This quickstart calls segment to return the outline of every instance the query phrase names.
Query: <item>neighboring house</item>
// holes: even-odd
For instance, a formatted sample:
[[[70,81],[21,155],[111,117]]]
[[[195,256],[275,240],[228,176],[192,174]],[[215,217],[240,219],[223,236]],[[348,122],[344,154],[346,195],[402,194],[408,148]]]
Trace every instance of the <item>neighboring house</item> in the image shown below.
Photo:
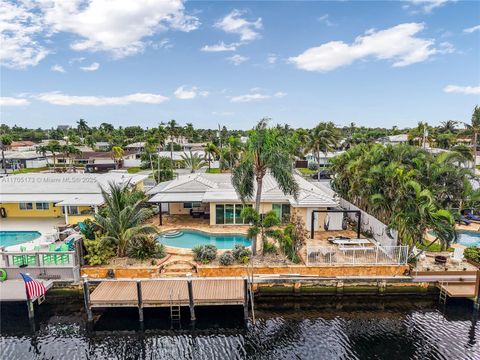
[[[152,196],[148,202],[160,204],[168,203],[168,213],[172,215],[189,215],[192,209],[196,211],[203,211],[204,216],[209,218],[210,225],[240,225],[244,223],[240,215],[244,206],[231,183],[231,174],[201,174],[183,175],[172,181],[162,182],[146,193]],[[297,199],[290,195],[283,194],[277,183],[271,175],[268,174],[264,177],[260,210],[261,214],[274,210],[281,219],[286,220],[295,214],[301,217],[306,227],[310,229],[312,210],[322,210],[338,206],[338,202],[314,184],[307,181],[297,175],[293,175],[300,188],[299,195]],[[315,229],[323,229],[324,214],[318,214]],[[254,199],[247,202],[246,206],[254,206]]]
[[[192,151],[192,152],[203,151],[206,144],[207,143],[185,143],[187,144],[183,144],[183,150],[187,152]]]
[[[185,154],[190,155],[190,151],[173,151],[172,153],[169,151],[159,151],[158,154],[161,157],[172,158],[177,168],[182,167],[182,160],[183,162],[182,156],[185,156]],[[202,151],[192,151],[192,154],[195,154],[201,157],[201,158],[205,158],[207,156],[206,155],[205,151],[201,150]]]
[[[397,135],[394,135],[388,136],[378,139],[378,142],[383,144],[384,145],[390,144],[391,145],[401,144],[408,143],[409,139],[408,138],[408,134],[401,134]]]
[[[135,151],[138,153],[143,152],[145,149],[145,142],[134,142],[136,143],[132,143],[125,146],[124,149],[127,150]]]
[[[57,130],[64,131],[68,130],[72,128],[70,125],[58,125],[57,128]]]
[[[96,142],[94,146],[96,150],[101,151],[107,151],[111,149],[111,145],[107,142]]]
[[[12,141],[11,144],[5,146],[6,149],[8,150],[17,151],[34,150],[36,144],[34,142],[30,141]]]
[[[104,203],[101,191],[103,189],[108,190],[108,183],[116,183],[127,184],[143,191],[143,181],[148,177],[143,175],[120,173],[94,174],[83,174],[33,173],[9,176],[0,179],[0,214],[4,214],[6,218],[64,218],[66,224],[75,224],[93,216],[100,206]]]
[[[113,151],[82,151],[81,153],[76,155],[72,155],[70,159],[62,154],[61,153],[56,156],[56,164],[70,164],[71,161],[75,165],[100,164],[114,164],[113,155]],[[123,156],[123,160],[134,160],[136,157],[136,151],[125,150]],[[118,165],[121,167],[123,166],[123,162],[121,160]]]
[[[324,167],[328,165],[330,161],[330,159],[344,152],[345,151],[338,151],[334,152],[320,153],[319,163],[320,167]],[[308,153],[305,157],[309,164],[312,163],[317,164],[317,160],[313,154],[312,153]]]
[[[4,151],[5,165],[6,169],[14,169],[12,170],[27,168],[39,168],[47,166],[47,161],[46,157],[40,154],[35,151]]]

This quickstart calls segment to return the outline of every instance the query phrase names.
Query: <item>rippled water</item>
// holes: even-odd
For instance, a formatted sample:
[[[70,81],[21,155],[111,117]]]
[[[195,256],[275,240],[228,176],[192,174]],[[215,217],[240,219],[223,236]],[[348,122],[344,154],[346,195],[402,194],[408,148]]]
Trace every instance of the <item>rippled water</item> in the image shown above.
[[[180,328],[171,329],[166,309],[146,309],[144,331],[139,329],[136,310],[132,309],[109,310],[100,317],[93,330],[87,330],[80,306],[56,306],[42,305],[37,311],[36,332],[30,331],[23,306],[2,306],[1,321],[1,359],[228,359],[460,359],[480,359],[480,326],[470,301],[452,301],[445,309],[436,307],[431,301],[419,304],[411,301],[391,304],[372,299],[368,307],[349,298],[349,304],[341,309],[318,307],[318,303],[283,304],[272,310],[272,302],[268,303],[269,307],[256,311],[256,322],[249,321],[246,325],[242,318],[242,310],[237,308],[197,308],[197,322],[194,328],[189,324],[187,312],[182,312],[183,323]]]

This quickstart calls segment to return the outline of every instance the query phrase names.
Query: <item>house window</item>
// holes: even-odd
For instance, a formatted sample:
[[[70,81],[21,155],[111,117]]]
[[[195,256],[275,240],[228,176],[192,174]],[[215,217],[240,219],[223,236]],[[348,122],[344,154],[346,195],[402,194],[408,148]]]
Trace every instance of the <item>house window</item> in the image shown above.
[[[215,223],[219,225],[228,224],[244,224],[243,218],[241,217],[241,213],[244,206],[241,204],[216,204],[216,210],[215,214],[216,218]],[[248,206],[252,205],[245,205]]]
[[[290,219],[290,204],[272,204],[272,209],[276,214],[279,219],[283,222],[288,222]]]
[[[68,211],[67,214],[70,215],[78,215],[79,213],[79,211],[78,206],[68,206],[66,207]],[[62,207],[62,214],[65,214],[65,207]]]
[[[19,209],[22,210],[32,210],[33,208],[33,203],[31,202],[21,202],[23,203],[19,203]]]
[[[202,206],[202,203],[200,202],[186,202],[188,203],[183,203],[183,207],[186,209],[198,208]]]
[[[47,202],[38,202],[34,205],[36,205],[36,210],[49,210],[49,203]]]

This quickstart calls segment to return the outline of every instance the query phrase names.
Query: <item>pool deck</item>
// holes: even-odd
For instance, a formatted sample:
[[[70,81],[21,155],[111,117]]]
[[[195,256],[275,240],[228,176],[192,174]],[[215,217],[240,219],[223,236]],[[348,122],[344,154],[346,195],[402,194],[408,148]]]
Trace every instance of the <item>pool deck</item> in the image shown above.
[[[47,233],[51,233],[55,231],[56,227],[64,224],[64,218],[0,218],[0,229],[3,231],[37,231],[43,234]]]

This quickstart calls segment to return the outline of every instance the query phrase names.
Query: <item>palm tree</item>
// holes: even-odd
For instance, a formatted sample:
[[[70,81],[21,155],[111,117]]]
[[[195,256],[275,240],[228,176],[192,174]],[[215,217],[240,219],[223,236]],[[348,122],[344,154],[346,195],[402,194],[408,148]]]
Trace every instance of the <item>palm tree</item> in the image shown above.
[[[77,155],[81,154],[81,152],[78,148],[73,145],[69,144],[65,144],[67,145],[60,146],[60,152],[62,152],[64,156],[64,158],[67,158],[70,166],[70,168],[73,164],[72,155]]]
[[[130,190],[128,185],[110,183],[108,191],[102,189],[102,194],[105,204],[104,208],[95,215],[94,221],[106,235],[102,240],[107,247],[109,242],[113,242],[117,247],[117,256],[121,257],[125,257],[127,247],[132,240],[155,234],[157,231],[154,225],[142,223],[151,216],[151,211],[143,206],[144,198],[138,200],[138,194]]]
[[[5,134],[0,136],[0,146],[2,158],[2,170],[5,175],[7,173],[6,168],[6,164],[4,150],[5,150],[7,146],[11,145],[11,144],[13,140],[11,136],[7,134]]]
[[[124,154],[124,150],[121,147],[117,146],[113,146],[112,149],[112,158],[114,162],[116,170],[118,167],[118,160],[120,160],[122,159]]]
[[[316,127],[311,130],[306,149],[308,151],[312,151],[313,155],[316,160],[319,167],[320,167],[320,154],[322,153],[326,156],[327,152],[334,150],[337,146],[339,142],[341,134],[332,122],[328,122],[326,123],[319,123]]]
[[[194,173],[201,168],[207,165],[203,158],[196,153],[192,153],[191,149],[189,153],[190,154],[184,153],[181,157],[183,162],[186,167],[187,168],[191,169],[191,173]]]
[[[220,152],[216,145],[211,142],[209,142],[204,146],[204,150],[207,156],[208,166],[209,171],[211,167],[211,166],[212,156],[214,160],[216,155],[217,157],[220,153]]]
[[[264,176],[269,172],[277,182],[281,190],[286,194],[292,194],[296,198],[298,194],[298,186],[293,175],[292,158],[285,144],[285,139],[278,136],[278,130],[267,128],[267,122],[268,120],[264,118],[258,123],[254,129],[249,132],[249,136],[245,150],[242,155],[238,166],[233,169],[232,180],[232,184],[243,202],[255,196],[255,212],[260,213],[260,204],[262,195],[263,181]],[[253,238],[253,254],[256,253],[257,242],[256,237]]]
[[[55,140],[50,140],[46,146],[47,151],[48,151],[52,154],[53,162],[53,167],[55,171],[56,165],[56,154],[62,151],[62,147],[59,143],[59,142]]]
[[[477,163],[476,159],[477,151],[478,138],[478,134],[480,131],[480,106],[476,105],[473,111],[471,118],[471,122],[470,124],[466,123],[465,124],[468,130],[469,129],[473,134],[472,138],[473,152],[473,167],[475,170]]]
[[[177,122],[173,119],[167,123],[167,132],[170,138],[170,151],[172,166],[173,168],[173,142],[174,137],[178,136],[178,126]]]
[[[88,132],[89,128],[86,121],[83,119],[79,119],[81,120],[77,121],[77,129],[80,134],[81,137],[83,142],[85,142],[85,140],[84,135]]]
[[[48,158],[46,155],[49,150],[47,146],[43,145],[41,145],[36,147],[36,153],[41,154],[44,158],[45,156],[46,163],[48,168],[49,167],[49,163]]]
[[[455,132],[456,128],[457,124],[458,126],[458,121],[450,120],[445,121],[441,122],[440,131],[445,132]]]

